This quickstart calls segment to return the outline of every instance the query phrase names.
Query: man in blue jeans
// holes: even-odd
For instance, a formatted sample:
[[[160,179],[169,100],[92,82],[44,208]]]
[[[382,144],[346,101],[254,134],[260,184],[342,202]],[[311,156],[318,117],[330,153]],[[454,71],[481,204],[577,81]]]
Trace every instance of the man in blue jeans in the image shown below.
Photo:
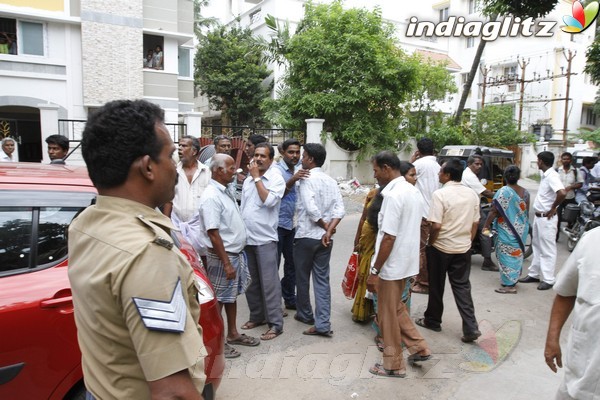
[[[342,197],[336,181],[321,170],[326,157],[326,150],[320,143],[306,143],[302,157],[302,168],[310,171],[310,176],[299,181],[297,189],[298,222],[294,246],[294,261],[296,268],[297,300],[297,313],[294,319],[313,326],[302,333],[306,335],[318,335],[330,337],[332,333],[330,321],[331,307],[331,290],[329,280],[330,267],[329,262],[333,243],[332,238],[336,227],[344,216],[345,212]],[[314,318],[309,292],[311,273],[315,300],[315,307]]]
[[[295,172],[295,168],[300,160],[300,151],[301,143],[296,139],[292,138],[283,142],[282,147],[282,158],[275,166],[280,172],[286,183],[285,194],[281,201],[281,205],[279,214],[278,233],[278,265],[280,262],[282,254],[284,259],[283,271],[284,275],[281,281],[282,296],[287,309],[296,310],[296,291],[295,268],[293,257],[293,244],[295,236],[294,221],[293,222],[296,204],[296,182],[301,179],[309,176],[309,171],[302,169]]]

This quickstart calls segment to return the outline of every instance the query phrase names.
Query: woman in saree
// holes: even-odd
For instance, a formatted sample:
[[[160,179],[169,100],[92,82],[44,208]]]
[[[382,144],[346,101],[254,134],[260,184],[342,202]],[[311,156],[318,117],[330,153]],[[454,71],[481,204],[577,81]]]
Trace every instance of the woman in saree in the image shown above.
[[[529,229],[529,192],[517,183],[520,177],[520,169],[514,165],[509,165],[504,172],[504,178],[507,184],[495,193],[493,200],[493,205],[481,232],[489,232],[492,221],[497,234],[495,250],[499,265],[501,285],[495,292],[503,294],[517,294],[516,285],[521,273],[524,257],[524,247]]]

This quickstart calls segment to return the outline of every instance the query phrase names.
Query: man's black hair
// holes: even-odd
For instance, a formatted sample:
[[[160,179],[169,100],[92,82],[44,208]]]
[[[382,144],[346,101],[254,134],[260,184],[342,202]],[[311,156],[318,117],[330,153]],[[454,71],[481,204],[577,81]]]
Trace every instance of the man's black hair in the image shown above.
[[[249,136],[247,140],[253,144],[255,146],[259,144],[259,143],[263,143],[268,142],[268,140],[265,136],[261,135],[253,134]]]
[[[231,141],[231,140],[228,136],[224,135],[219,135],[215,137],[214,136],[213,143],[216,147],[217,146],[221,140],[226,140]]]
[[[460,182],[462,178],[463,171],[464,169],[460,159],[458,158],[452,158],[444,162],[442,166],[442,172],[445,174],[449,174],[451,180],[456,182]]]
[[[187,139],[191,140],[192,144],[192,146],[197,152],[197,156],[200,152],[200,150],[201,148],[199,139],[193,136],[189,135],[185,135],[181,137],[180,140],[181,142],[181,139]]]
[[[472,154],[468,157],[467,161],[467,165],[469,166],[473,164],[476,160],[481,160],[483,163],[483,156],[479,154]]]
[[[45,140],[47,144],[54,144],[59,146],[64,151],[68,151],[69,149],[69,141],[67,137],[62,135],[56,134],[48,136]]]
[[[306,143],[304,146],[304,151],[311,157],[312,157],[316,167],[320,167],[324,164],[326,157],[326,150],[321,144],[317,143]]]
[[[89,116],[82,137],[81,145],[83,158],[87,166],[90,178],[95,186],[100,189],[112,188],[123,184],[127,179],[132,164],[140,157],[148,155],[154,160],[158,160],[163,144],[158,138],[156,132],[156,123],[162,123],[164,119],[164,112],[159,106],[144,100],[118,100],[109,102]]]
[[[583,166],[592,164],[592,165],[596,163],[597,161],[598,160],[594,157],[593,157],[587,156],[589,157],[584,157],[582,160],[582,164]]]
[[[255,145],[255,150],[258,148],[263,148],[263,147],[268,149],[269,158],[272,160],[273,159],[275,154],[273,146],[270,143],[266,142],[261,142]]]
[[[537,156],[538,160],[542,161],[543,164],[549,168],[553,166],[554,162],[554,155],[552,152],[548,151],[543,151],[537,154]]]
[[[425,137],[420,139],[417,143],[417,150],[418,148],[420,154],[423,155],[433,155],[434,151],[434,145],[432,140],[428,138]]]
[[[282,145],[283,152],[284,151],[285,151],[290,147],[288,146],[294,145],[301,146],[301,144],[299,140],[295,138],[291,138],[286,140],[285,140]]]
[[[572,159],[573,157],[572,153],[568,152],[564,152],[561,154],[561,158],[565,156],[567,156]]]
[[[397,155],[391,151],[385,150],[378,153],[372,157],[372,162],[376,164],[379,168],[383,168],[387,164],[391,169],[396,171],[400,171],[401,164],[399,159]]]

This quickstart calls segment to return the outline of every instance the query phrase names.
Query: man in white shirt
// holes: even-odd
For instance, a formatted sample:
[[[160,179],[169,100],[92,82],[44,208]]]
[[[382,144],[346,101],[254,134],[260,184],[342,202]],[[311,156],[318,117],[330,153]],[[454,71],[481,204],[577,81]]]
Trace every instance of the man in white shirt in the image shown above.
[[[294,244],[294,263],[296,267],[297,302],[297,312],[294,318],[299,321],[313,326],[302,333],[306,335],[318,335],[330,337],[332,333],[330,320],[331,310],[331,291],[329,279],[331,250],[333,244],[332,237],[337,226],[345,214],[344,206],[341,194],[336,181],[324,173],[321,168],[326,158],[326,149],[319,143],[306,143],[302,157],[302,168],[310,171],[310,175],[298,182],[297,195],[297,229]],[[313,277],[313,286],[315,301],[315,308],[314,317],[309,293],[311,273]]]
[[[175,222],[189,222],[199,209],[199,202],[203,192],[210,182],[211,176],[210,169],[204,164],[197,160],[200,149],[200,144],[198,139],[192,136],[183,136],[179,141],[178,155],[180,160],[177,166],[178,178],[174,200],[164,206],[164,211],[165,215],[170,216]]]
[[[16,145],[14,139],[10,138],[11,137],[7,137],[1,140],[1,145],[0,158],[0,162],[13,162],[17,161],[13,153],[14,153]]]
[[[558,207],[557,211],[558,227],[556,235],[556,240],[558,241],[560,233],[563,211],[567,204],[576,204],[576,193],[577,189],[581,188],[583,184],[583,176],[580,175],[577,169],[572,163],[572,154],[569,152],[565,152],[561,154],[561,162],[562,166],[557,168],[560,180],[565,188],[566,194],[565,198],[561,204]],[[567,228],[571,228],[570,224]]]
[[[410,353],[409,362],[429,360],[431,353],[427,344],[415,326],[405,305],[401,299],[408,278],[415,275],[418,271],[420,228],[423,204],[419,191],[402,176],[400,170],[400,161],[396,155],[389,151],[381,151],[372,160],[374,175],[380,185],[385,187],[381,193],[384,198],[379,215],[380,227],[378,231],[372,265],[367,282],[368,290],[378,294],[378,324],[381,330],[384,343],[383,364],[375,364],[369,371],[373,374],[381,376],[402,377],[406,376],[406,368],[403,356],[402,344],[404,344]]]
[[[462,184],[474,190],[478,196],[483,196],[490,199],[493,199],[494,193],[486,188],[481,182],[478,176],[484,164],[483,158],[481,155],[476,154],[469,156],[467,162],[467,168],[464,169],[461,181]],[[480,208],[480,219],[477,233],[481,249],[481,254],[484,259],[481,269],[485,271],[498,271],[498,268],[491,258],[491,238],[481,233],[487,214],[484,215]]]
[[[281,308],[281,285],[278,272],[278,234],[277,230],[281,200],[285,191],[285,181],[281,175],[276,169],[271,167],[274,156],[274,148],[269,144],[263,142],[255,145],[252,160],[248,166],[249,175],[244,182],[241,197],[241,211],[248,235],[247,244],[245,248],[251,278],[251,282],[246,292],[246,297],[250,312],[249,320],[241,329],[251,329],[266,322],[270,328],[261,336],[261,340],[270,340],[275,338],[283,332],[283,314]]]
[[[546,151],[538,153],[538,166],[542,173],[540,185],[533,206],[534,213],[532,246],[533,252],[533,259],[526,277],[519,279],[519,282],[526,283],[540,282],[537,288],[539,290],[549,290],[555,282],[555,267],[557,251],[556,247],[557,217],[557,208],[565,198],[566,192],[557,172],[553,167],[554,159],[554,153]]]
[[[544,354],[547,365],[552,371],[557,372],[557,367],[563,367],[560,343],[561,330],[572,311],[572,327],[566,350],[564,352],[566,357],[564,365],[565,371],[564,378],[556,396],[556,400],[591,399],[600,399],[600,352],[596,351],[600,338],[600,276],[597,272],[598,266],[596,249],[600,240],[600,229],[593,229],[584,235],[559,272],[554,288],[556,295],[552,309],[550,319]]]
[[[416,188],[420,191],[424,201],[420,232],[420,245],[419,272],[411,289],[412,293],[420,293],[425,294],[429,293],[429,289],[426,252],[426,246],[429,236],[430,228],[430,224],[427,220],[430,205],[433,192],[440,187],[438,176],[440,170],[440,166],[434,155],[434,146],[432,140],[428,138],[421,138],[417,143],[417,149],[411,157],[410,161],[415,167],[417,174]]]

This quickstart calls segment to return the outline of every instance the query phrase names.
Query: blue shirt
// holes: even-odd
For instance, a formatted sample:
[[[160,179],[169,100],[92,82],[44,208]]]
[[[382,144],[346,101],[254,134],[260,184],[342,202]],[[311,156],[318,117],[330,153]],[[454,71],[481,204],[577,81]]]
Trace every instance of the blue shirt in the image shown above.
[[[289,230],[293,229],[293,224],[296,202],[296,185],[292,185],[294,186],[286,193],[282,199],[279,214],[279,227]],[[290,170],[290,169],[283,159],[274,165],[278,168],[278,169],[286,183],[291,179],[294,174],[294,169]]]

